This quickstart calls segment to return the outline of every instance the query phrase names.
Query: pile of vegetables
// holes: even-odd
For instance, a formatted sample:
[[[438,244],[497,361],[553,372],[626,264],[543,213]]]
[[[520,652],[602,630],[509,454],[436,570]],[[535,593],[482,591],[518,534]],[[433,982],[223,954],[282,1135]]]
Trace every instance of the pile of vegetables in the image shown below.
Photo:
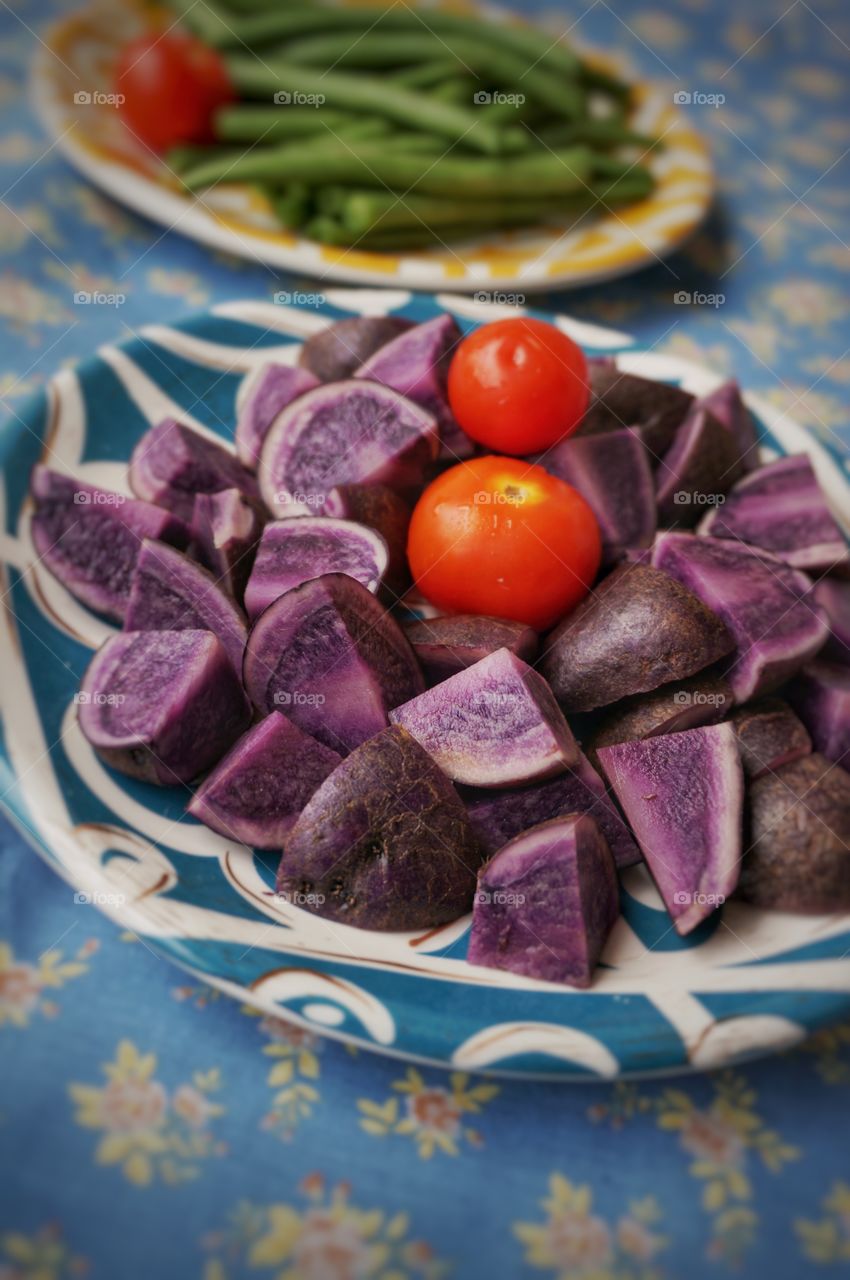
[[[124,625],[95,655],[83,679],[78,721],[86,738],[107,766],[149,784],[193,787],[187,811],[227,839],[282,853],[276,890],[294,907],[365,929],[432,929],[472,911],[469,962],[586,987],[618,914],[617,872],[643,860],[680,935],[689,934],[735,893],[757,906],[816,912],[850,909],[850,666],[850,554],[804,455],[759,465],[753,423],[733,382],[704,399],[618,370],[611,360],[589,360],[556,328],[519,316],[462,335],[447,314],[418,326],[396,317],[341,320],[307,340],[296,367],[268,364],[246,377],[236,402],[233,447],[169,418],[144,433],[129,461],[130,500],[38,465],[32,477],[32,542],[43,563],[83,604]],[[411,584],[445,613],[416,617]]]
[[[636,201],[650,194],[655,182],[645,161],[658,141],[633,130],[631,87],[534,26],[439,9],[415,10],[403,2],[379,8],[328,4],[274,5],[268,0],[205,0],[202,5],[173,0],[183,26],[136,40],[123,53],[115,74],[125,119],[136,135],[165,159],[189,190],[203,192],[221,183],[251,183],[265,192],[283,225],[326,243],[389,251],[432,245],[493,230],[575,219],[588,210]]]

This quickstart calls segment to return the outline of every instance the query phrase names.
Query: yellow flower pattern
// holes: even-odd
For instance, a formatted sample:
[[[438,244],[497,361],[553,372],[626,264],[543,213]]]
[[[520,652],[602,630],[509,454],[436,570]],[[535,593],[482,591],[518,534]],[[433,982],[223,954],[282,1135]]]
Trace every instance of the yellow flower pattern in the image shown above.
[[[0,941],[0,1027],[7,1024],[20,1028],[26,1028],[35,1014],[53,1018],[60,1008],[46,993],[60,989],[68,982],[86,973],[88,969],[87,960],[97,948],[97,943],[93,940],[84,945],[72,960],[63,961],[61,950],[51,950],[44,953],[35,964],[16,959],[9,944]]]
[[[430,1159],[436,1152],[457,1157],[463,1140],[474,1146],[481,1145],[482,1139],[478,1131],[463,1124],[465,1116],[477,1113],[500,1092],[498,1086],[485,1082],[472,1083],[467,1075],[457,1072],[450,1076],[450,1087],[428,1085],[416,1068],[410,1067],[403,1079],[393,1082],[394,1095],[380,1103],[365,1099],[358,1100],[358,1108],[361,1114],[361,1128],[372,1136],[385,1137],[392,1134],[410,1137],[415,1141],[421,1158]]]
[[[844,1182],[836,1182],[830,1194],[823,1203],[824,1216],[817,1220],[796,1219],[794,1225],[804,1253],[807,1259],[815,1263],[830,1264],[850,1262],[850,1185]]]
[[[86,1274],[88,1270],[88,1263],[86,1259],[71,1252],[57,1227],[48,1224],[33,1235],[26,1235],[18,1230],[0,1234],[0,1279],[5,1280],[73,1280]]]

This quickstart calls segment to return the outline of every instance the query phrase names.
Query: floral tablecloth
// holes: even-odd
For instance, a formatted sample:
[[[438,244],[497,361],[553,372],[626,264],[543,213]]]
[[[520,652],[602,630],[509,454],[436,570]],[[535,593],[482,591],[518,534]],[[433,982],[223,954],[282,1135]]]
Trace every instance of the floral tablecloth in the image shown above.
[[[845,1274],[850,1264],[850,1023],[821,1033],[790,1055],[715,1075],[600,1086],[531,1085],[448,1074],[350,1050],[260,1017],[187,978],[72,896],[5,822],[0,825],[0,1280],[48,1280],[87,1275],[108,1280],[231,1280],[252,1276],[294,1280],[455,1276],[468,1280],[542,1276],[600,1280]],[[589,42],[627,50],[636,69],[682,93],[715,147],[719,200],[711,219],[682,253],[632,278],[545,301],[577,315],[634,331],[646,343],[726,369],[833,443],[850,440],[845,407],[850,374],[847,332],[850,12],[844,0],[682,1],[678,4],[581,2],[567,9],[538,11]],[[128,214],[75,177],[39,130],[24,100],[25,70],[42,25],[65,5],[0,0],[0,392],[7,415],[57,368],[146,322],[167,319],[213,301],[272,294],[281,281],[263,267],[215,255]],[[121,306],[74,303],[79,292],[121,296]]]

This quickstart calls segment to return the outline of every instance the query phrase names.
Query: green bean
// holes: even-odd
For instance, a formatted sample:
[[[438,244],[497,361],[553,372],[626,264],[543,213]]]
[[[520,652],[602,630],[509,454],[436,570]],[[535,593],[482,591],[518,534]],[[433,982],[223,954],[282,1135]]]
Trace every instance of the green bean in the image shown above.
[[[449,79],[457,73],[457,61],[449,58],[426,62],[404,68],[393,73],[393,81],[408,88],[429,88],[436,86]]]
[[[554,148],[580,143],[584,143],[597,147],[610,147],[624,145],[640,146],[648,149],[656,145],[658,141],[647,135],[631,130],[625,122],[623,116],[596,119],[592,118],[572,123],[561,123],[548,125],[532,131],[532,135],[544,144]]]
[[[494,225],[514,226],[532,223],[544,216],[553,216],[564,208],[565,197],[542,199],[534,196],[512,200],[493,200],[483,206],[479,203],[446,197],[433,197],[405,194],[403,198],[388,192],[331,187],[325,189],[317,201],[320,212],[334,214],[352,235],[363,234],[374,226],[380,226],[381,231],[412,226],[444,227],[454,225],[475,226]]]
[[[275,193],[271,202],[279,219],[284,227],[288,229],[297,229],[304,225],[313,214],[315,202],[313,191],[304,183],[293,183],[282,192]]]
[[[286,107],[239,103],[220,108],[215,114],[213,124],[215,136],[224,141],[255,141],[261,137],[270,142],[287,138],[307,137],[312,134],[325,132],[328,127],[337,130],[351,122],[351,113],[340,111],[318,111],[313,107]]]

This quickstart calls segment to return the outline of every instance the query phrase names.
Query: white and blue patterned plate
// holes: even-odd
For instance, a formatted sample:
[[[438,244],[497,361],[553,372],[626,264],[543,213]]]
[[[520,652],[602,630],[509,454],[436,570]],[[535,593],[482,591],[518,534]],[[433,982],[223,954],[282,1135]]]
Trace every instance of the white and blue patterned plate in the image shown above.
[[[105,347],[75,370],[65,369],[6,426],[0,438],[4,617],[0,628],[2,707],[0,779],[6,810],[56,870],[148,946],[244,1002],[367,1048],[462,1069],[575,1079],[712,1067],[790,1045],[819,1025],[850,1012],[850,916],[798,917],[730,903],[685,941],[676,936],[644,869],[632,868],[623,877],[622,912],[590,991],[579,992],[466,965],[467,919],[422,935],[382,935],[328,923],[277,900],[271,893],[276,859],[230,843],[182,814],[184,796],[130,781],[102,767],[77,729],[73,696],[92,651],[113,629],[74,601],[36,560],[29,536],[28,476],[38,459],[99,484],[126,491],[126,458],[145,427],[170,413],[219,437],[232,432],[238,380],[260,360],[294,360],[300,340],[343,313],[397,310],[421,320],[447,308],[464,324],[500,313],[466,298],[339,290],[311,309],[256,303],[225,304],[172,326],[151,325],[127,343]],[[719,379],[690,363],[639,350],[623,335],[559,317],[556,322],[595,354],[616,354],[623,368],[705,392]],[[749,401],[763,428],[766,454],[808,450],[837,512],[850,510],[846,462],[766,405]]]

